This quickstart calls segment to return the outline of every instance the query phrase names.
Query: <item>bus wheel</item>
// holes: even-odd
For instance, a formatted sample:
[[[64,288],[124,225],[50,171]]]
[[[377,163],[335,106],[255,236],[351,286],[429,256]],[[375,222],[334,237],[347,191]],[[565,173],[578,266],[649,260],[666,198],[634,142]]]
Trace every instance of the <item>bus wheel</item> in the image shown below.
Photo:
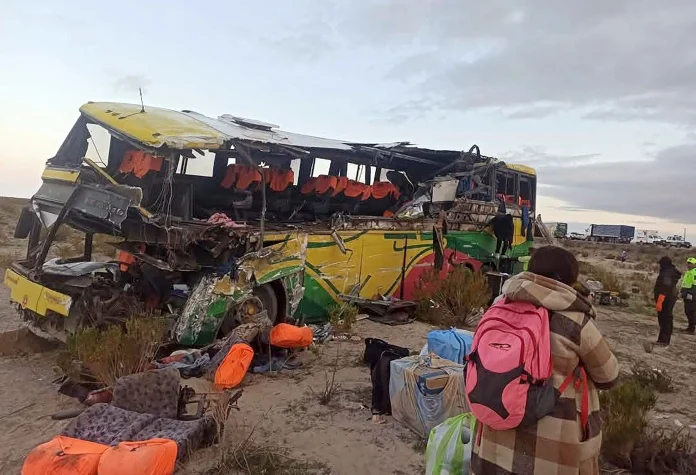
[[[224,318],[218,333],[219,337],[225,337],[235,328],[246,320],[249,315],[253,315],[265,309],[271,324],[275,325],[278,314],[278,298],[270,285],[266,284],[253,288],[252,295],[233,307]]]
[[[275,325],[278,317],[278,299],[273,288],[269,283],[253,288],[253,294],[262,302],[264,311],[266,310],[268,317],[273,325]]]

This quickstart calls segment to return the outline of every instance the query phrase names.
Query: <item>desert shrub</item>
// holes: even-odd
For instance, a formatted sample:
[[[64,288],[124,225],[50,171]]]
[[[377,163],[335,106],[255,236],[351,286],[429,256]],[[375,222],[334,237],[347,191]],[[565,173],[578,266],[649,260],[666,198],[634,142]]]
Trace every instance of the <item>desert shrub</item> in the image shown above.
[[[618,257],[616,255],[612,254],[607,254],[605,257],[605,259],[610,260],[614,260]]]
[[[350,333],[352,327],[355,323],[359,312],[358,308],[354,305],[347,302],[346,304],[333,306],[329,311],[330,322],[333,328],[339,333]]]
[[[418,319],[444,328],[455,327],[463,327],[471,325],[475,313],[481,308],[488,304],[491,297],[491,293],[487,277],[482,273],[473,271],[465,267],[458,267],[452,270],[443,280],[433,268],[425,272],[420,280],[415,286],[414,295],[418,303],[416,314]]]
[[[685,427],[668,429],[658,428],[647,430],[643,437],[636,445],[631,456],[630,467],[631,473],[664,475],[673,474],[696,474],[696,457],[693,452],[689,432]]]
[[[634,269],[637,270],[649,270],[651,266],[649,263],[641,261],[634,264]]]
[[[86,327],[79,330],[68,339],[65,351],[59,356],[58,364],[65,374],[77,381],[92,377],[106,386],[112,386],[119,377],[144,371],[155,356],[159,348],[167,336],[168,320],[164,318],[151,316],[134,316],[125,321],[125,325],[111,325],[105,328]]]
[[[591,254],[587,251],[584,251],[580,252],[580,255],[585,258],[588,258],[590,255]]]
[[[630,377],[609,391],[600,393],[600,401],[603,419],[603,437],[601,451],[602,457],[609,462],[624,467],[629,464],[631,455],[636,445],[641,439],[648,424],[648,412],[653,409],[657,401],[657,397],[653,388],[642,385],[636,378]]]
[[[612,272],[599,266],[596,266],[584,261],[579,262],[580,273],[592,280],[597,280],[602,284],[603,290],[619,292],[623,290],[623,284],[620,278]]]
[[[642,385],[651,388],[656,391],[662,393],[671,393],[676,391],[673,378],[665,371],[648,367],[648,366],[641,362],[637,362],[631,367],[632,377]]]

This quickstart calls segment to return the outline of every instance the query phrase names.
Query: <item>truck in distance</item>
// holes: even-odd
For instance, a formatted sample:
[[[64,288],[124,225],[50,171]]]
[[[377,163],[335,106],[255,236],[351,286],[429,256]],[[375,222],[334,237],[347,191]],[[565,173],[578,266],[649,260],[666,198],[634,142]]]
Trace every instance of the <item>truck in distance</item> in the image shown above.
[[[592,224],[588,230],[587,236],[587,240],[595,242],[622,243],[629,244],[634,237],[636,227],[623,225],[604,225]]]

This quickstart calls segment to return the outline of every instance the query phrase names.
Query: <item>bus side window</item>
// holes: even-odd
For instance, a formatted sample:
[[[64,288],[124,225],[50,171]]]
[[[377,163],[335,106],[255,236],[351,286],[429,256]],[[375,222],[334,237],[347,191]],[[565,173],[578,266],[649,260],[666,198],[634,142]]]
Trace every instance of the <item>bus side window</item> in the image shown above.
[[[513,204],[516,202],[515,175],[510,173],[502,172],[498,172],[496,179],[496,191],[497,197],[503,200],[508,204]]]
[[[520,176],[519,189],[519,206],[526,206],[532,209],[532,192],[531,181],[529,177]]]

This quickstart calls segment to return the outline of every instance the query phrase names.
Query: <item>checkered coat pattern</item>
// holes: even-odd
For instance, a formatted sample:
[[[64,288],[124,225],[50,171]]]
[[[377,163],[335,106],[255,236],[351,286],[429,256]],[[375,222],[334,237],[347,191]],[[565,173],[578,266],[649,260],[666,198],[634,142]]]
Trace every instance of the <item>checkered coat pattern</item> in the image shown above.
[[[503,288],[503,296],[511,300],[529,302],[549,309],[553,371],[552,380],[557,390],[568,375],[582,363],[588,375],[589,399],[589,418],[585,434],[580,421],[581,393],[572,383],[562,394],[553,412],[532,426],[497,432],[483,425],[476,435],[470,472],[475,475],[499,475],[518,474],[541,475],[582,475],[599,473],[599,456],[602,437],[598,389],[609,389],[620,374],[618,362],[595,325],[596,310],[587,298],[563,283],[528,272],[524,272],[507,280]]]

